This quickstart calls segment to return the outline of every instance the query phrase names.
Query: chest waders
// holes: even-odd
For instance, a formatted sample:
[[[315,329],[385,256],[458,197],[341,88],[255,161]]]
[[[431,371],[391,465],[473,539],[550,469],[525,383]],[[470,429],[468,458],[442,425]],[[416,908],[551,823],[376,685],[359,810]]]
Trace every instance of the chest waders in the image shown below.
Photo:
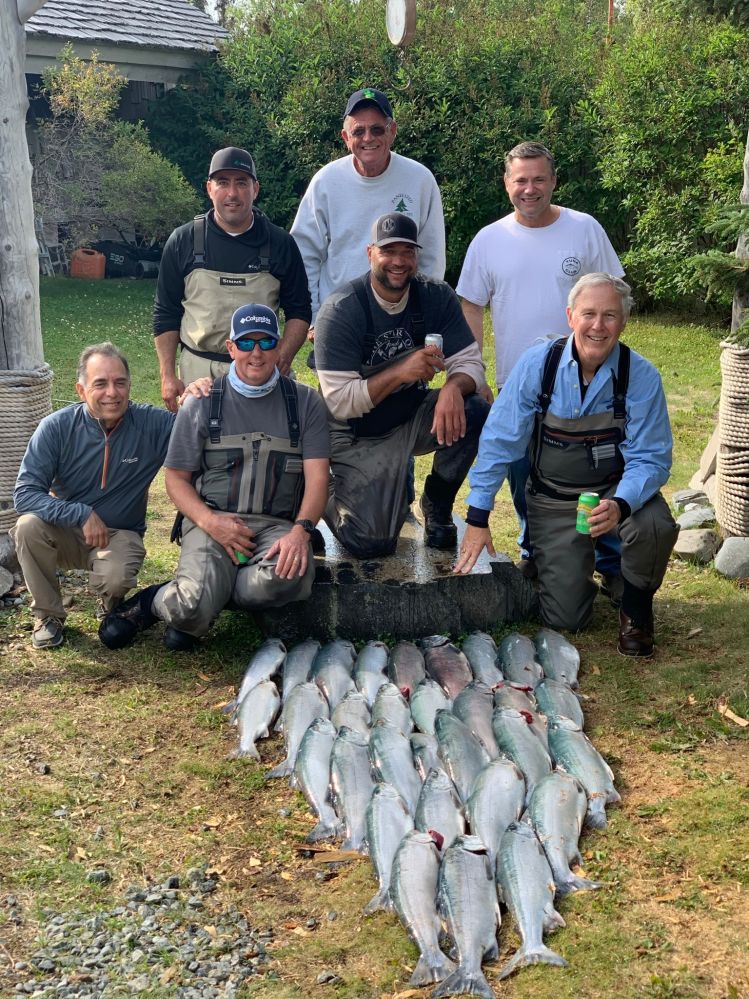
[[[290,522],[295,521],[304,493],[303,459],[301,454],[297,387],[293,380],[281,376],[279,380],[287,417],[288,437],[276,437],[260,432],[225,435],[221,432],[223,399],[225,387],[225,377],[217,378],[210,394],[209,413],[209,440],[204,444],[202,469],[194,482],[194,487],[207,506],[212,509],[244,515],[260,515]],[[177,516],[170,540],[180,542],[182,515]]]
[[[207,216],[200,215],[195,217],[193,224],[193,268],[186,278],[183,303],[184,312],[180,327],[180,342],[182,349],[180,372],[183,381],[187,382],[202,376],[215,376],[225,373],[231,360],[224,347],[229,334],[231,317],[236,309],[252,302],[264,304],[278,313],[280,281],[270,273],[270,229],[259,251],[258,271],[250,273],[238,273],[209,270],[206,266]],[[226,367],[212,368],[216,364]]]
[[[538,402],[541,410],[536,416],[530,451],[531,464],[529,492],[560,500],[575,500],[582,491],[606,492],[622,478],[624,462],[619,446],[625,438],[626,404],[630,365],[630,349],[621,343],[617,375],[613,377],[613,411],[568,419],[560,418],[548,412],[561,356],[568,338],[561,338],[553,344],[546,357]]]
[[[428,393],[428,388],[420,381],[391,394],[370,412],[348,422],[354,433],[354,438],[382,436],[411,419]],[[367,290],[369,274],[352,281],[352,286],[365,317],[365,330],[362,351],[363,358],[371,359],[377,339],[370,300]],[[412,279],[409,286],[409,297],[405,312],[401,314],[410,321],[411,338],[416,348],[423,347],[426,333],[422,311],[418,283]],[[366,364],[360,372],[364,377],[373,373]],[[402,352],[391,359],[392,363],[405,356]],[[382,370],[389,365],[383,365],[376,370]]]

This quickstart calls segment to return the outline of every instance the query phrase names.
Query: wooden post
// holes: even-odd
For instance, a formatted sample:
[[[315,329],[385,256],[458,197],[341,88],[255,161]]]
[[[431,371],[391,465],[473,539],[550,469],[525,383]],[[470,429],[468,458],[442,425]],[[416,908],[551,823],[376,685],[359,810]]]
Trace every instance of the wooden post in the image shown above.
[[[24,71],[25,37],[23,24],[45,1],[39,0],[12,0],[0,4],[0,37],[4,40],[0,50],[0,370],[33,370],[44,362],[39,307],[38,251],[35,235],[30,162],[25,130],[25,119],[28,103]]]

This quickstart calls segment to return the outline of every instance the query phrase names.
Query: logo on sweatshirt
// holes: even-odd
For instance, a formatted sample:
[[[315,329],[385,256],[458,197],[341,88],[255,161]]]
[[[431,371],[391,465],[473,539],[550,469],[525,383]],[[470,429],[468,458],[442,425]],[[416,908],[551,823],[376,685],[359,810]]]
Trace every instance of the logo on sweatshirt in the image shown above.
[[[409,194],[404,192],[394,195],[391,199],[392,211],[404,214],[410,217],[413,215],[413,207],[414,198]]]

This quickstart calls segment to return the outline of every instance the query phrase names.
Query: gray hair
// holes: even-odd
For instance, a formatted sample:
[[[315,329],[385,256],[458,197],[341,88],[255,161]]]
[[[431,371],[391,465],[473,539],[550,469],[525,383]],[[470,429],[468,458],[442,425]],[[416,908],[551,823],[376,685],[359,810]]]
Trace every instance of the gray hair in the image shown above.
[[[128,362],[124,354],[112,343],[108,341],[88,346],[82,352],[79,357],[77,368],[77,381],[84,386],[86,373],[87,365],[91,357],[95,355],[99,355],[119,360],[123,365],[129,381],[131,379],[130,370]]]
[[[553,155],[549,149],[541,143],[532,141],[526,141],[517,145],[507,152],[504,158],[505,168],[505,176],[509,175],[512,166],[512,162],[516,159],[544,158],[549,162],[551,169],[552,176],[556,176],[556,167]]]
[[[593,272],[582,276],[570,290],[567,303],[570,310],[574,310],[577,299],[580,293],[586,288],[606,285],[610,287],[619,295],[624,320],[628,319],[634,303],[630,286],[622,279],[607,273],[599,272]]]

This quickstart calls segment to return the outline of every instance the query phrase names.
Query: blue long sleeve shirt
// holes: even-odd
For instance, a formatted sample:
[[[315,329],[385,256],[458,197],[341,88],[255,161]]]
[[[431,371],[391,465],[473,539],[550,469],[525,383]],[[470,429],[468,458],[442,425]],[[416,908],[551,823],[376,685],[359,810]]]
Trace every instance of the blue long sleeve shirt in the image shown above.
[[[541,410],[538,402],[545,359],[553,341],[546,340],[527,349],[514,367],[493,406],[482,432],[476,461],[469,475],[469,506],[485,511],[491,511],[497,493],[507,475],[509,464],[523,457],[531,439],[536,416]],[[615,492],[635,513],[668,481],[672,460],[672,435],[661,378],[655,367],[635,351],[631,351],[630,375],[626,401],[625,438],[620,447],[624,462],[624,472]],[[562,353],[548,412],[560,418],[570,419],[613,410],[613,380],[618,368],[620,349],[618,343],[594,376],[582,399],[578,363],[573,354],[571,335]]]
[[[14,506],[19,514],[33,513],[45,522],[61,526],[81,527],[94,510],[110,529],[124,529],[143,534],[146,528],[145,520],[149,485],[164,462],[175,414],[148,405],[131,403],[119,424],[107,434],[98,420],[90,415],[85,404],[79,403],[56,411],[42,420],[32,436],[19,471],[14,494]]]

